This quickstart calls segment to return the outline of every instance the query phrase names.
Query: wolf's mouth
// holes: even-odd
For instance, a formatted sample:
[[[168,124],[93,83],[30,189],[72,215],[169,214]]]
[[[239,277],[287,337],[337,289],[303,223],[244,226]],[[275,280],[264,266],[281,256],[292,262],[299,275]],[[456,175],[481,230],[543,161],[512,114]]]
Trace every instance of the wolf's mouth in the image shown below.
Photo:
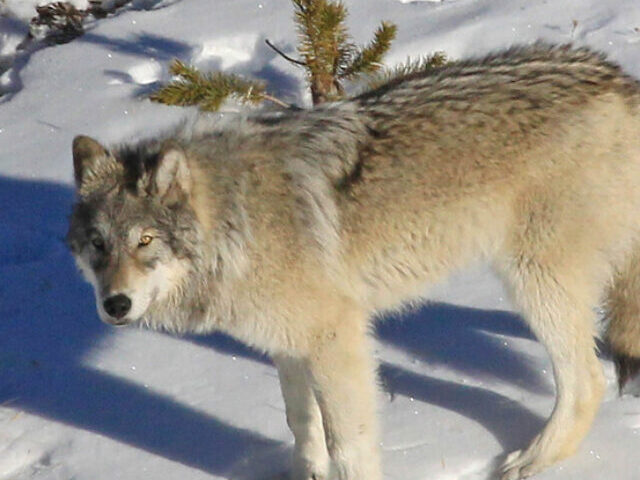
[[[110,318],[105,321],[110,325],[116,327],[120,327],[129,325],[132,321],[129,319],[125,318],[119,319],[114,318]]]

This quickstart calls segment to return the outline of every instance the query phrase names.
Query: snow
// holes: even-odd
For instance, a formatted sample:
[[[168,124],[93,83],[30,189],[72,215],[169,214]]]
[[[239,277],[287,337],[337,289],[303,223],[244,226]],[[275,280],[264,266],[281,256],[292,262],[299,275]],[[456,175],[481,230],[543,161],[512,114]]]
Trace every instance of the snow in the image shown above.
[[[148,135],[179,120],[186,110],[153,104],[144,97],[169,76],[167,65],[174,56],[203,68],[218,68],[265,79],[274,93],[299,104],[310,104],[302,71],[288,64],[263,43],[268,38],[289,54],[295,52],[296,35],[290,2],[283,0],[189,0],[137,1],[108,18],[90,22],[85,35],[65,45],[17,51],[37,1],[5,0],[0,5],[0,89],[6,93],[0,99],[0,389],[0,479],[22,480],[269,479],[285,472],[292,440],[286,424],[276,373],[268,359],[220,335],[179,338],[142,330],[108,328],[97,319],[91,288],[80,279],[63,241],[73,195],[70,144],[76,134],[91,134],[106,142],[122,141],[140,134]],[[384,392],[379,397],[385,479],[486,480],[506,452],[526,445],[553,408],[554,390],[549,359],[513,310],[500,284],[486,266],[480,265],[432,288],[433,305],[379,323],[377,349]],[[391,64],[437,50],[459,58],[541,38],[553,42],[573,42],[605,51],[631,74],[640,77],[640,4],[635,0],[444,0],[440,2],[393,0],[348,1],[350,29],[358,42],[366,43],[381,19],[396,22],[400,31],[387,60]],[[617,396],[611,362],[602,359],[610,387],[590,435],[576,455],[536,477],[542,480],[640,479],[640,467],[634,457],[640,446],[640,399]]]

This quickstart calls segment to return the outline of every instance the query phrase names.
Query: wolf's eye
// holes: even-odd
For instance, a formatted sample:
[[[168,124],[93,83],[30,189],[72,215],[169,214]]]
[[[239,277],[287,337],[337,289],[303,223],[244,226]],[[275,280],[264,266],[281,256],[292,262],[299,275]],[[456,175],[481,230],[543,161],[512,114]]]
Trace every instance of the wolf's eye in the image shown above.
[[[154,237],[148,234],[145,234],[141,236],[138,245],[139,247],[143,247],[148,245],[152,242],[153,238]]]
[[[93,247],[97,250],[103,250],[104,248],[104,240],[99,235],[95,235],[91,237],[90,241]]]

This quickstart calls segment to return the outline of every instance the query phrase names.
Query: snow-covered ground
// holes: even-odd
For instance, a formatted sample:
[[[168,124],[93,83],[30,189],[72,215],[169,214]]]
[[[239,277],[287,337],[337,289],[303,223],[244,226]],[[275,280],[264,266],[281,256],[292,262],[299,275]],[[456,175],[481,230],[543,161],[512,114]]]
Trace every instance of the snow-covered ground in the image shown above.
[[[85,35],[66,45],[18,52],[35,0],[0,0],[0,72],[3,61],[16,60],[0,79],[0,148],[0,480],[268,479],[285,471],[292,440],[287,428],[275,370],[265,358],[222,336],[177,338],[147,331],[109,328],[98,322],[89,286],[82,282],[63,243],[73,194],[70,146],[73,136],[82,132],[110,142],[154,131],[176,121],[185,111],[150,103],[144,96],[168,77],[167,64],[174,56],[204,68],[218,68],[262,77],[276,94],[300,104],[309,104],[302,74],[264,45],[265,37],[293,53],[296,39],[289,0],[173,0],[137,1],[114,16],[90,23]],[[385,389],[380,402],[385,479],[482,480],[491,478],[491,470],[505,452],[523,446],[542,425],[553,405],[554,389],[547,356],[512,310],[496,278],[482,265],[434,288],[436,303],[395,321],[382,321],[378,327],[380,371]],[[640,3],[636,0],[460,0],[454,1],[348,0],[350,32],[364,44],[382,18],[397,23],[400,32],[387,59],[390,64],[439,49],[456,59],[538,39],[585,44],[602,50],[640,78]],[[640,399],[616,396],[611,362],[602,360],[611,385],[593,429],[578,454],[537,477],[543,480],[640,479]]]

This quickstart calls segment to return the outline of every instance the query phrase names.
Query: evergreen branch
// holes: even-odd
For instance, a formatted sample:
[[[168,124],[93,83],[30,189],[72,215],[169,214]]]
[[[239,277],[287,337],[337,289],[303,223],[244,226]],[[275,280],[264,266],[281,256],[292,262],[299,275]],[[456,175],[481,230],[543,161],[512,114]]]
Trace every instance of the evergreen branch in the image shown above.
[[[291,63],[301,66],[305,67],[308,65],[304,62],[290,57],[283,52],[272,43],[269,39],[265,39],[265,43],[271,48],[278,54]]]
[[[317,58],[315,48],[317,34],[316,29],[316,23],[320,2],[315,2],[312,0],[293,0],[295,10],[294,17],[297,26],[299,37],[299,43],[298,50],[305,63],[310,71],[315,70],[315,64],[314,59]]]
[[[383,21],[376,31],[372,42],[358,51],[347,66],[340,71],[338,78],[351,79],[360,74],[371,74],[379,70],[382,65],[382,59],[390,47],[392,42],[395,38],[397,31],[397,25]]]
[[[202,110],[215,111],[219,109],[222,104],[227,98],[231,97],[243,103],[257,104],[266,99],[265,88],[264,84],[260,82],[247,80],[237,75],[218,72],[202,74],[193,67],[186,65],[178,60],[174,60],[170,67],[170,72],[178,78],[151,95],[150,100],[170,105],[198,105]],[[274,101],[273,97],[269,96],[269,101]]]
[[[319,33],[318,40],[318,49],[329,72],[334,76],[337,74],[339,66],[344,63],[351,54],[354,47],[349,41],[349,36],[344,24],[346,17],[346,9],[343,3],[340,1],[333,3],[327,3],[321,13],[320,22],[318,26]]]

